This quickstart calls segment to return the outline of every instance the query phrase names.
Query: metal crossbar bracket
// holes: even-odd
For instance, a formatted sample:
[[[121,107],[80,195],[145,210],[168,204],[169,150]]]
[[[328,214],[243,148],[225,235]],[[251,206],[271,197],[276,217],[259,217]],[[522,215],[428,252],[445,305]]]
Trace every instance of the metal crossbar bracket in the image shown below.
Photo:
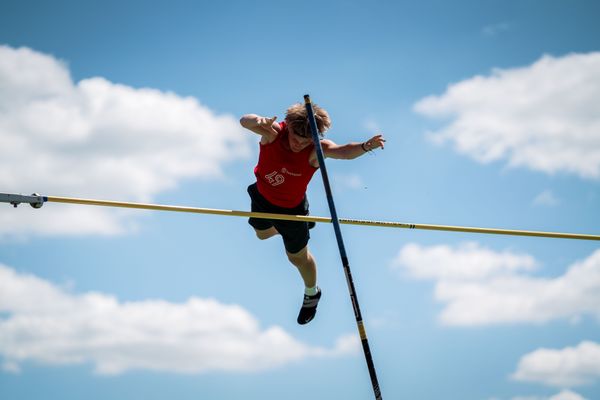
[[[42,196],[34,192],[32,195],[11,194],[5,193],[0,193],[0,202],[9,203],[16,208],[19,204],[24,203],[28,203],[34,208],[41,208],[46,200],[47,202],[47,197]]]

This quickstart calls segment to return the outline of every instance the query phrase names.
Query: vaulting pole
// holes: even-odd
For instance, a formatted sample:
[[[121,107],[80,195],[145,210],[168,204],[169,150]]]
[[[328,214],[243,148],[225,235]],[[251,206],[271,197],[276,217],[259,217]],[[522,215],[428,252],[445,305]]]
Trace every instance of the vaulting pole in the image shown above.
[[[46,202],[125,208],[159,211],[179,212],[203,214],[271,219],[323,223],[332,223],[332,219],[325,217],[297,215],[298,216],[279,214],[251,212],[233,210],[178,206],[128,202],[53,196],[43,196],[36,194],[28,195],[0,193],[0,202],[9,203],[15,206],[25,202],[35,208],[39,208]],[[490,228],[409,223],[388,221],[379,221],[339,218],[339,224],[394,228],[444,231],[483,234],[492,234],[520,236],[571,239],[600,241],[600,235],[590,234],[536,231]]]
[[[305,95],[304,98],[313,140],[326,193],[329,207],[342,263],[347,282],[362,346],[368,369],[375,397],[378,400],[382,399],[382,397],[370,348],[359,305],[359,304],[344,244],[331,189],[328,176],[324,157],[321,145],[313,108],[309,95]]]

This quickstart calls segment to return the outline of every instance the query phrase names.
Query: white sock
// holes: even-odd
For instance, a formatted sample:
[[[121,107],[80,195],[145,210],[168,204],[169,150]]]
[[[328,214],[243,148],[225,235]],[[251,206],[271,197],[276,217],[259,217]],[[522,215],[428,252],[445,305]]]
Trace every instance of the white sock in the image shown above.
[[[318,292],[318,286],[315,285],[315,286],[311,288],[307,287],[305,287],[305,294],[309,296],[313,296],[317,294]]]

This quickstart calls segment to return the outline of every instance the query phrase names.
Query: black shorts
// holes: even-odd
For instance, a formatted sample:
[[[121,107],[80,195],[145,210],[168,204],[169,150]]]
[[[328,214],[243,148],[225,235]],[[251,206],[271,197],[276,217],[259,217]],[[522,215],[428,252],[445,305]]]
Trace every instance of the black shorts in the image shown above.
[[[248,223],[257,230],[265,230],[274,227],[282,236],[286,251],[293,254],[299,252],[307,245],[310,238],[309,230],[309,226],[307,222],[280,220],[261,219],[250,217]],[[306,195],[300,204],[293,208],[284,208],[272,204],[259,193],[257,187],[256,182],[248,187],[248,192],[251,199],[251,212],[257,212],[272,213],[292,215],[308,215],[308,210],[309,204]]]

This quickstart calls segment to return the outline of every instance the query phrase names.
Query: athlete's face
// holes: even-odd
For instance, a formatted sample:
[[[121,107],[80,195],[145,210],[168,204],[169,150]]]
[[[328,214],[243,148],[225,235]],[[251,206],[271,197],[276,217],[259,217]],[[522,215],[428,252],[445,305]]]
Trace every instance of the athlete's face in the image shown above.
[[[301,136],[295,133],[293,129],[289,128],[289,133],[288,137],[290,149],[294,152],[300,152],[312,143],[312,138],[308,137],[308,138]]]

